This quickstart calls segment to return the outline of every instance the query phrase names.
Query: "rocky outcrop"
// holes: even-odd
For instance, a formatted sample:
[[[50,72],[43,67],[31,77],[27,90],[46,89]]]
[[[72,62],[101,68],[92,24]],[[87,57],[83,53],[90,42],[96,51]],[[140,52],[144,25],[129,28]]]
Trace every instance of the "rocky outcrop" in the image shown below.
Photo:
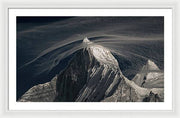
[[[148,60],[146,65],[144,65],[141,71],[137,74],[136,75],[132,80],[138,85],[145,88],[164,88],[164,73],[159,69],[155,63],[150,60]]]
[[[34,86],[31,88],[22,96],[21,97],[18,101],[21,102],[53,102],[55,98],[56,94],[56,86],[57,76],[55,76],[51,81],[43,84],[41,84]]]
[[[135,89],[134,89],[126,83],[124,79],[119,83],[119,84],[116,90],[112,96],[108,97],[101,101],[104,102],[134,102],[138,101],[138,97],[136,91],[135,93]]]

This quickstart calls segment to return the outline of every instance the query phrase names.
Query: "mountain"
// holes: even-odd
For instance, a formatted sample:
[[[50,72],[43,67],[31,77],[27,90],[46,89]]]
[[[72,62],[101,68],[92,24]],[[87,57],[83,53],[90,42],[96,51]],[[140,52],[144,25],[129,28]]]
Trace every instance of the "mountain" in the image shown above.
[[[31,88],[23,95],[21,97],[18,101],[21,102],[53,102],[55,98],[56,92],[56,86],[57,76],[55,76],[51,81],[43,84],[36,85]]]
[[[150,60],[148,60],[146,65],[144,65],[141,71],[137,74],[136,75],[132,80],[138,85],[145,88],[164,88],[164,73],[159,69],[155,63]]]
[[[163,88],[157,88],[160,86],[154,86],[154,84],[149,84],[153,81],[158,79],[155,78],[156,73],[154,73],[155,70],[159,70],[157,66],[151,61],[147,61],[149,62],[142,68],[143,73],[141,73],[135,77],[132,81],[126,78],[120,70],[118,62],[108,49],[100,45],[95,44],[87,39],[86,37],[83,41],[84,48],[77,51],[74,57],[70,61],[67,67],[62,71],[55,76],[51,81],[44,84],[40,84],[33,87],[28,90],[18,101],[23,102],[54,102],[52,101],[59,102],[100,102],[98,101],[107,102],[113,102],[117,101],[122,102],[150,101],[163,101]],[[142,78],[146,77],[145,83]],[[152,70],[153,72],[148,72]]]
[[[106,102],[146,102],[163,102],[164,100],[164,74],[158,67],[155,63],[150,60],[148,60],[146,65],[144,65],[139,73],[137,73],[135,77],[131,80],[127,79],[123,74],[121,76],[122,80],[119,84],[116,90],[113,95],[101,101]]]

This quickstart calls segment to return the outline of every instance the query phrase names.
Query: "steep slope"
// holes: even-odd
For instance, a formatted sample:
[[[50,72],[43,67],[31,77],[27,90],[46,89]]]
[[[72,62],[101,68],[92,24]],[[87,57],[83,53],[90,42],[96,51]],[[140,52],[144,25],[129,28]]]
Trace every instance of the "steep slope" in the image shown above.
[[[103,47],[99,45],[96,45],[91,42],[86,38],[85,38],[83,42],[86,47],[76,55],[78,56],[72,60],[72,62],[67,69],[67,70],[63,71],[66,73],[61,74],[58,78],[57,85],[58,83],[56,101],[86,101],[99,101],[103,99],[104,99],[104,97],[110,96],[114,91],[120,80],[120,78],[118,74],[119,71],[118,62],[110,52],[110,51]]]
[[[83,41],[85,48],[81,49],[82,50],[77,51],[76,55],[74,56],[67,67],[60,73],[59,74],[55,80],[53,82],[55,83],[50,82],[43,84],[37,85],[28,90],[20,99],[19,101],[38,101],[42,98],[47,96],[45,95],[52,95],[49,99],[49,101],[62,101],[66,102],[79,101],[99,101],[111,95],[112,95],[120,81],[121,80],[119,72],[119,68],[117,60],[114,57],[109,50],[99,45],[94,44],[91,42],[86,38]],[[48,101],[48,99],[44,98],[45,100],[42,101]],[[51,89],[54,91],[48,91],[51,90]]]
[[[146,65],[144,65],[141,71],[137,74],[136,75],[132,80],[138,85],[145,88],[164,88],[164,73],[159,69],[155,63],[150,60],[148,60]]]
[[[30,102],[28,101],[34,102],[38,101],[43,102],[50,102],[54,101],[59,102],[97,102],[101,101],[106,102],[158,102],[164,100],[164,90],[162,84],[163,78],[163,74],[155,64],[155,63],[149,60],[145,66],[143,66],[142,71],[136,75],[132,81],[125,77],[121,71],[118,62],[108,49],[102,46],[90,42],[86,37],[83,41],[84,48],[76,52],[75,56],[71,60],[66,68],[51,80],[51,81],[44,84],[37,85],[28,90],[20,99],[19,101],[26,102]]]
[[[41,84],[34,86],[31,88],[22,96],[21,97],[18,101],[21,102],[53,102],[55,98],[56,94],[56,86],[57,76],[55,76],[51,81],[43,84]]]
[[[114,94],[111,96],[103,100],[103,102],[114,102],[112,101],[123,102],[160,102],[164,101],[164,88],[163,86],[164,82],[163,74],[159,69],[155,63],[149,60],[148,60],[146,65],[143,66],[142,71],[135,76],[132,81],[128,79],[122,74],[121,75],[122,80],[118,86],[118,87]],[[144,79],[145,78],[147,79]]]

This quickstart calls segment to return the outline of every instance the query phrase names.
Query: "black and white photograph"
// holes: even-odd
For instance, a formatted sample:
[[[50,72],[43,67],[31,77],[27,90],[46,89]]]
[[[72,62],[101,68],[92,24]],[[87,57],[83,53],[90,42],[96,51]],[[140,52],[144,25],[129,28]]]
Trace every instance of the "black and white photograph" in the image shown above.
[[[46,16],[18,16],[16,18],[17,38],[16,42],[17,60],[16,95],[17,102],[164,102],[164,16],[143,16],[130,16],[126,17],[118,16],[114,17],[106,16],[95,17],[91,16],[82,17],[78,16],[64,17],[59,16],[54,17]]]
[[[180,29],[180,2],[176,0],[94,0],[22,0],[0,0],[0,11],[1,17],[0,22],[1,26],[0,31],[0,69],[0,118],[62,118],[124,118],[179,118],[180,114],[179,90],[180,62],[179,47]]]
[[[95,111],[100,110],[136,110],[141,111],[158,110],[172,110],[172,81],[172,18],[172,9],[9,9],[9,31],[8,35],[9,41],[9,68],[8,91],[8,106],[10,110],[51,110],[49,111],[58,110],[91,110]]]
[[[56,118],[106,118],[110,117],[115,118],[125,118],[129,117],[138,118],[179,118],[180,114],[179,93],[180,86],[179,85],[180,68],[179,60],[180,56],[179,49],[180,35],[179,31],[180,25],[180,8],[180,2],[177,0],[97,0],[28,0],[0,0],[0,10],[1,17],[0,22],[1,26],[0,31],[0,62],[1,67],[0,76],[0,118],[47,118],[51,117]]]

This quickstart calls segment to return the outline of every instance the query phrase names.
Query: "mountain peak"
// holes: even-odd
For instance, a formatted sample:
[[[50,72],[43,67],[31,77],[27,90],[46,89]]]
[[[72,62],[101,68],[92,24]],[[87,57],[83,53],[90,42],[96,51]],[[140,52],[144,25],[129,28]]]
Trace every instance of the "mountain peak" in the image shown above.
[[[83,40],[83,43],[88,44],[92,43],[86,36]]]
[[[149,59],[147,62],[146,66],[147,66],[149,70],[159,70],[158,66],[152,61]]]

